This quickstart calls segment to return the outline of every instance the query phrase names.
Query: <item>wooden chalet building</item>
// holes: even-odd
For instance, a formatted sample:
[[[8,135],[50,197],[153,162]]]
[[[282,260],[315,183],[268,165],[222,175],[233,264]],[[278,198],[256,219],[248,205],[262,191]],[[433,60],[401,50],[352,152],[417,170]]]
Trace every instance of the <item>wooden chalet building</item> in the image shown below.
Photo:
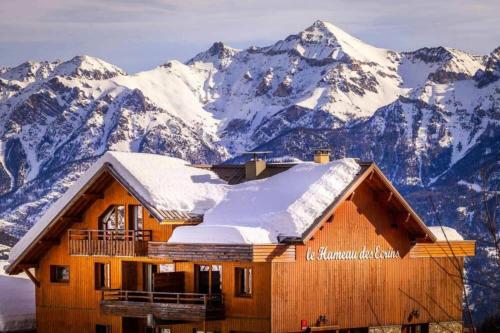
[[[464,257],[474,255],[475,243],[461,238],[452,228],[428,228],[373,162],[367,163],[352,159],[329,161],[328,152],[315,154],[315,162],[293,163],[267,163],[257,158],[242,165],[192,166],[181,160],[157,155],[108,152],[69,189],[11,251],[8,274],[27,273],[36,285],[37,332],[42,333],[72,332],[76,333],[181,332],[247,332],[462,332],[462,276]]]

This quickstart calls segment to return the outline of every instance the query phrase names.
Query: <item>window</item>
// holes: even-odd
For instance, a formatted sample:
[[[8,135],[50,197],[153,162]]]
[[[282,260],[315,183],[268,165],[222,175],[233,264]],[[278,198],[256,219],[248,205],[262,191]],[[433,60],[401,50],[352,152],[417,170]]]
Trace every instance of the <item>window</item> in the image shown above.
[[[196,289],[198,293],[209,294],[220,294],[222,291],[222,265],[195,265],[195,281]]]
[[[160,264],[158,265],[159,269],[158,269],[160,273],[176,272],[175,271],[175,264]]]
[[[235,286],[236,296],[241,297],[252,297],[252,268],[247,268],[235,267]]]
[[[146,291],[150,291],[150,292],[154,291],[154,276],[158,271],[158,266],[154,264],[143,263],[143,290]]]
[[[142,206],[138,205],[129,205],[129,229],[134,230],[143,230],[143,211]]]
[[[98,290],[107,289],[111,288],[111,279],[110,264],[108,263],[95,263],[95,289]]]
[[[99,221],[99,230],[125,230],[125,206],[121,205],[111,205],[105,212],[105,213],[100,216]]]
[[[108,325],[97,324],[95,328],[95,332],[98,333],[111,333],[111,327],[112,326]]]
[[[69,283],[70,275],[70,273],[69,266],[59,266],[51,265],[50,268],[50,281],[53,283]]]

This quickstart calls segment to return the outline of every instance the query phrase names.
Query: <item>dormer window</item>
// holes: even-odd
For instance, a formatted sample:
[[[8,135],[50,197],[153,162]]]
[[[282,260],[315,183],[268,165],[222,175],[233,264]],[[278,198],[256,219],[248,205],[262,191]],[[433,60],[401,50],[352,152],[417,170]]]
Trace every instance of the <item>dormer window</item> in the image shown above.
[[[99,221],[99,230],[125,230],[125,206],[121,205],[111,205],[105,212],[105,213],[100,216]]]

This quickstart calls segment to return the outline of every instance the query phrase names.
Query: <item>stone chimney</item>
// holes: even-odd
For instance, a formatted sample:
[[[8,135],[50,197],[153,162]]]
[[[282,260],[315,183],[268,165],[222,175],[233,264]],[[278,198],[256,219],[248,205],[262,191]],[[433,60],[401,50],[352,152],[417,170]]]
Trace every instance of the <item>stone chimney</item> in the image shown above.
[[[245,154],[252,154],[253,158],[249,161],[245,163],[245,178],[248,180],[253,180],[257,179],[260,174],[266,169],[266,161],[258,157],[259,156],[257,155],[271,153],[267,151],[262,151],[264,152],[250,152]]]
[[[331,149],[315,149],[314,152],[314,162],[317,163],[322,164],[329,163],[330,161]]]

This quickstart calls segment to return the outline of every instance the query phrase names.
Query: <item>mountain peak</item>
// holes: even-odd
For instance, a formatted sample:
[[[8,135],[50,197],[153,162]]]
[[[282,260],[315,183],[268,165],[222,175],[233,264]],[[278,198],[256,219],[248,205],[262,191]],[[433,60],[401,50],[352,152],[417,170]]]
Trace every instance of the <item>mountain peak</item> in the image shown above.
[[[385,63],[387,60],[387,50],[379,49],[363,42],[330,23],[322,20],[316,20],[313,24],[297,34],[291,35],[284,40],[277,42],[267,50],[276,53],[291,51],[298,54],[302,57],[308,59],[321,63],[336,61],[356,60],[362,62],[370,62]]]
[[[97,80],[108,79],[117,76],[127,74],[123,70],[101,59],[85,55],[78,55],[69,60],[62,63],[55,69],[54,74],[55,75],[71,77],[78,77],[93,80]]]
[[[219,67],[223,67],[228,66],[231,60],[240,50],[231,47],[220,41],[219,41],[212,44],[210,48],[206,51],[202,52],[198,54],[187,62],[187,64],[192,64],[196,62],[203,62],[207,63],[210,62],[214,64]]]
[[[53,68],[59,64],[58,60],[55,62],[39,61],[29,60],[24,62],[17,66],[10,68],[5,68],[0,74],[0,78],[8,80],[23,81],[27,82],[47,77],[53,69]]]

